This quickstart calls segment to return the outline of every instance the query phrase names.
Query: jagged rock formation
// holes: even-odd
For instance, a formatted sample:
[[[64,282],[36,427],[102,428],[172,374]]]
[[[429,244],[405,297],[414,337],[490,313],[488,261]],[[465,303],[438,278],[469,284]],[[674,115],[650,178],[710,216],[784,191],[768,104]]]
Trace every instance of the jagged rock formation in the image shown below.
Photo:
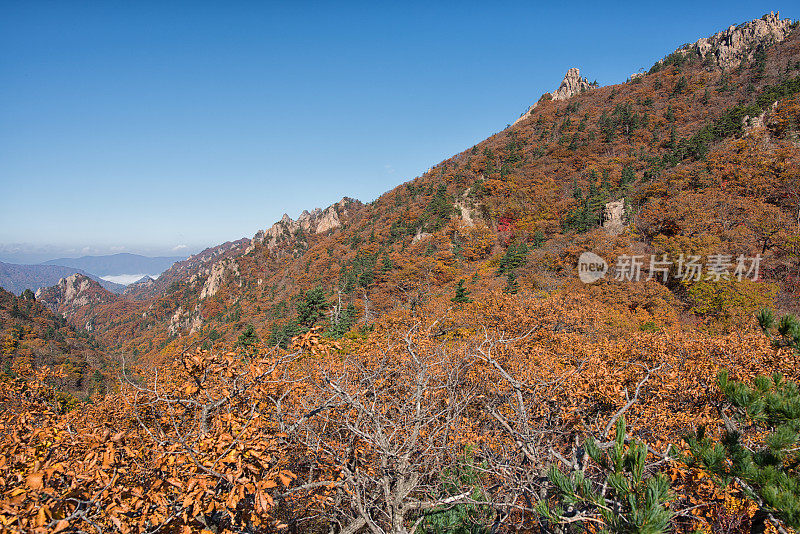
[[[603,228],[612,235],[619,235],[624,231],[625,225],[625,203],[624,198],[605,204],[603,215]]]
[[[46,288],[40,288],[36,293],[36,299],[44,304],[54,313],[67,314],[87,306],[108,303],[118,298],[105,289],[97,282],[81,274],[76,273],[59,281],[57,285]]]
[[[749,115],[745,115],[742,120],[744,132],[745,135],[750,135],[754,132],[765,127],[766,125],[766,119],[767,115],[772,113],[777,107],[778,103],[776,100],[772,105],[757,116],[751,117]]]
[[[425,239],[433,235],[432,233],[424,232],[422,231],[422,227],[420,227],[417,231],[417,232],[412,239],[412,243],[416,243]]]
[[[321,234],[339,227],[343,224],[340,219],[348,215],[351,205],[358,201],[345,197],[339,202],[328,207],[323,210],[318,208],[310,212],[304,210],[296,221],[284,213],[281,220],[268,229],[257,231],[245,253],[254,250],[256,245],[264,243],[271,252],[281,243],[301,232],[307,234]]]
[[[196,279],[204,274],[208,275],[200,294],[201,300],[214,295],[219,289],[224,279],[226,271],[232,276],[240,276],[239,268],[237,262],[233,260],[222,260],[214,264],[203,272],[193,275],[189,282],[194,282]]]
[[[0,262],[0,287],[12,293],[19,295],[26,289],[36,291],[41,288],[46,288],[57,284],[60,279],[79,273],[98,282],[101,286],[114,293],[120,293],[124,290],[125,286],[104,280],[83,270],[72,267],[46,264],[30,265],[23,265]]]
[[[168,329],[169,335],[177,335],[184,330],[188,330],[190,335],[198,330],[199,330],[203,323],[202,318],[195,308],[195,313],[191,313],[180,305],[178,308],[170,318]]]
[[[454,204],[454,208],[458,211],[464,224],[468,227],[475,227],[475,221],[474,221],[472,208],[469,202],[468,198],[472,188],[467,188],[460,197]]]
[[[770,44],[783,41],[793,28],[793,22],[789,19],[781,20],[778,12],[771,12],[761,18],[750,21],[737,26],[732,26],[707,38],[702,38],[694,43],[684,45],[675,52],[686,55],[695,55],[707,60],[717,67],[723,69],[729,69],[737,66],[744,60],[751,60],[758,46]]]
[[[183,281],[202,272],[208,273],[211,266],[223,259],[241,255],[250,242],[246,237],[238,240],[227,242],[217,246],[206,249],[199,253],[191,256],[185,260],[175,263],[166,271],[159,276],[154,282],[137,283],[129,285],[124,294],[130,300],[143,300],[154,297],[168,289],[172,283]]]
[[[581,78],[579,68],[571,68],[566,73],[558,89],[550,94],[553,100],[565,100],[573,96],[591,88],[591,86],[586,78]]]
[[[578,68],[573,67],[568,70],[557,90],[550,93],[545,93],[542,97],[543,99],[558,100],[566,100],[577,94],[590,89],[594,86],[585,78],[580,76],[580,72]],[[516,124],[529,116],[537,106],[538,102],[530,106],[528,110],[513,123]]]

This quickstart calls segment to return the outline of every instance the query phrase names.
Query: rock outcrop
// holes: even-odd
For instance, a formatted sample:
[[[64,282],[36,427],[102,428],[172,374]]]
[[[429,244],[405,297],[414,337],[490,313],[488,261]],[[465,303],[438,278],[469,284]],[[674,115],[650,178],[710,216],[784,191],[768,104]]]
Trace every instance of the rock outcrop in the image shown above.
[[[736,67],[744,60],[752,60],[757,48],[761,45],[767,45],[783,41],[793,28],[793,22],[789,19],[781,20],[778,12],[771,12],[762,17],[736,26],[732,26],[707,38],[702,38],[694,43],[684,45],[675,52],[686,55],[692,55],[705,59],[714,66],[721,69],[728,69]]]
[[[238,240],[221,244],[207,249],[182,261],[176,263],[158,277],[155,281],[131,284],[124,293],[126,299],[140,301],[155,297],[166,292],[173,283],[184,281],[192,277],[203,276],[207,275],[212,265],[224,259],[235,257],[242,254],[251,241],[249,238],[243,238]]]
[[[591,86],[586,78],[581,78],[579,68],[570,68],[565,75],[558,89],[550,94],[553,100],[565,100],[573,96],[591,88]]]
[[[189,310],[185,310],[181,305],[170,318],[168,328],[169,335],[180,335],[187,329],[190,335],[194,333],[200,329],[203,323],[202,318],[198,312],[198,308],[195,308],[195,313],[191,313]]]
[[[590,89],[595,86],[590,84],[586,78],[581,77],[579,69],[573,67],[568,70],[558,88],[554,91],[550,93],[545,93],[540,99],[558,100],[559,101],[566,100],[579,93]],[[530,106],[527,111],[513,123],[516,124],[528,117],[529,117],[538,104],[538,102]]]
[[[282,243],[301,233],[306,234],[321,234],[342,226],[342,218],[348,215],[353,204],[359,201],[345,197],[339,202],[328,207],[323,210],[318,208],[310,212],[304,210],[296,221],[284,213],[283,218],[268,229],[257,231],[245,253],[252,252],[257,244],[265,244],[270,251],[274,250]]]
[[[36,292],[36,299],[49,308],[54,313],[58,313],[66,317],[70,316],[82,308],[110,302],[119,298],[93,280],[79,273],[61,279],[56,286],[41,288]]]
[[[625,203],[624,199],[621,199],[605,204],[603,215],[603,228],[612,235],[619,235],[624,231],[625,225]]]
[[[189,280],[192,282],[204,274],[208,275],[201,290],[200,297],[201,300],[216,294],[223,282],[226,272],[231,276],[236,277],[241,276],[237,262],[231,259],[226,259],[213,264],[210,269],[208,269],[204,272],[198,273]]]

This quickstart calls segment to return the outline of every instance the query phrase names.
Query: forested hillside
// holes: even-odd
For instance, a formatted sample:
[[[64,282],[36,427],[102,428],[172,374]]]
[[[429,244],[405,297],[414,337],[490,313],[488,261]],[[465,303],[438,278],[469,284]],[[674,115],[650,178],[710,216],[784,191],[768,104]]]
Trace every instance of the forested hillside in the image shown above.
[[[279,221],[250,239],[226,243],[176,264],[156,280],[119,297],[74,276],[36,297],[94,337],[102,350],[124,364],[117,388],[63,415],[42,399],[63,386],[34,372],[60,362],[33,360],[26,368],[29,378],[2,381],[3,409],[0,522],[21,530],[156,532],[787,532],[800,526],[799,427],[800,285],[800,34],[796,24],[768,15],[679,49],[625,83],[602,87],[582,82],[572,70],[558,90],[541,96],[519,121],[367,204],[346,197],[333,206]],[[604,269],[593,283],[584,283],[586,257]],[[24,356],[19,350],[2,356],[16,370]],[[11,297],[15,306],[41,306]]]
[[[761,256],[760,274],[764,284],[677,284],[674,275],[667,279],[666,288],[684,304],[681,315],[694,321],[721,323],[768,304],[791,311],[799,288],[795,234],[800,206],[797,182],[798,36],[794,31],[779,45],[760,44],[734,68],[724,69],[689,53],[676,52],[626,84],[587,89],[566,100],[554,100],[547,93],[527,117],[483,142],[433,167],[428,173],[389,192],[367,205],[353,204],[334,226],[321,233],[305,231],[297,222],[288,230],[276,222],[271,239],[232,243],[176,265],[145,291],[131,293],[139,303],[127,313],[130,298],[99,307],[95,313],[115,319],[96,323],[96,335],[108,347],[143,355],[184,346],[209,334],[232,343],[251,324],[259,338],[275,340],[305,329],[293,324],[303,292],[321,287],[325,301],[355,312],[352,322],[369,324],[374,317],[398,307],[412,309],[423,300],[451,293],[459,279],[473,292],[512,287],[528,292],[556,290],[575,280],[574,268],[581,250],[594,250],[613,266],[620,255],[698,255],[705,261],[712,255]],[[602,229],[604,206],[621,200],[626,231],[611,236]],[[751,307],[727,306],[726,300],[744,290]]]
[[[85,401],[93,395],[105,393],[108,380],[113,378],[116,371],[112,363],[108,360],[91,334],[85,330],[72,327],[63,316],[54,314],[35,299],[34,295],[29,289],[19,297],[0,289],[0,337],[2,341],[2,353],[0,357],[0,368],[5,376],[23,379],[46,367],[50,370],[49,381],[63,395],[59,396],[61,403],[74,405],[79,399]]]

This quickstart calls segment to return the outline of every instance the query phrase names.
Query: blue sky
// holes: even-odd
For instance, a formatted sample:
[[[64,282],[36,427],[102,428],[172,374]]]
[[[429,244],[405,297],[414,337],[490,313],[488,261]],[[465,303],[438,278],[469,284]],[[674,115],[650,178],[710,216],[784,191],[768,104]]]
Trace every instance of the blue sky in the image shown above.
[[[778,9],[784,17],[798,18],[797,6],[787,2],[638,2],[626,4],[559,2],[543,7],[534,2],[437,3],[433,2],[270,3],[266,2],[3,2],[0,10],[0,261],[25,261],[56,256],[125,251],[149,254],[180,254],[253,234],[288,213],[295,218],[302,210],[326,206],[348,195],[368,202],[398,184],[417,176],[430,166],[504,128],[544,92],[555,89],[568,68],[578,66],[583,75],[604,85],[624,81],[631,73],[648,67],[681,44]]]

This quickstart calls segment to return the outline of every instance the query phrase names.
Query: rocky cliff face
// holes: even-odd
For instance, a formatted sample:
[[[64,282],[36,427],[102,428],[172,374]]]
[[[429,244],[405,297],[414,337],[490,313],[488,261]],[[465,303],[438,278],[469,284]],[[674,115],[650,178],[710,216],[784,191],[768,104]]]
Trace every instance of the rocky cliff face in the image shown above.
[[[234,259],[225,259],[213,264],[210,268],[193,275],[190,279],[190,284],[204,275],[208,276],[204,283],[200,296],[201,300],[216,294],[225,279],[226,273],[231,277],[235,278],[240,276],[238,264]]]
[[[550,94],[553,100],[565,100],[573,96],[591,88],[591,86],[586,78],[581,78],[579,68],[571,68],[566,73],[558,89]]]
[[[185,280],[204,272],[207,274],[212,265],[223,259],[234,257],[242,254],[250,243],[249,239],[243,238],[238,240],[224,243],[220,245],[206,249],[199,253],[174,264],[166,271],[159,276],[156,281],[131,284],[124,293],[128,299],[140,301],[155,297],[166,291],[171,284],[177,281]]]
[[[542,99],[559,100],[566,100],[577,94],[590,89],[594,86],[585,78],[581,77],[579,69],[573,67],[568,70],[561,83],[556,91],[542,95]],[[527,111],[514,122],[514,125],[528,117],[529,117],[538,104],[538,102],[530,106]]]
[[[97,282],[81,274],[77,273],[60,280],[58,284],[47,288],[40,288],[36,293],[36,299],[47,307],[54,313],[64,316],[77,327],[83,328],[91,333],[94,329],[95,307],[115,301],[120,298],[105,289]]]
[[[625,230],[625,200],[624,198],[605,204],[603,214],[603,220],[602,227],[608,232],[613,235],[619,235]]]
[[[81,274],[77,273],[62,279],[54,286],[39,289],[36,293],[36,299],[44,304],[54,312],[63,314],[90,304],[103,304],[116,299],[115,295],[106,290],[95,281]]]
[[[737,26],[732,26],[707,38],[702,38],[694,43],[683,45],[675,52],[686,55],[695,55],[707,60],[712,65],[721,69],[728,69],[736,67],[744,60],[752,60],[758,47],[783,41],[793,28],[793,22],[789,19],[781,20],[778,12],[771,12],[761,18],[750,21]]]
[[[265,230],[261,230],[255,234],[246,252],[252,251],[257,244],[265,244],[271,251],[277,248],[281,243],[290,239],[300,232],[307,234],[321,234],[342,226],[342,219],[348,215],[352,206],[359,201],[345,197],[339,202],[324,209],[317,208],[311,212],[305,211],[295,221],[285,213],[282,219]]]

